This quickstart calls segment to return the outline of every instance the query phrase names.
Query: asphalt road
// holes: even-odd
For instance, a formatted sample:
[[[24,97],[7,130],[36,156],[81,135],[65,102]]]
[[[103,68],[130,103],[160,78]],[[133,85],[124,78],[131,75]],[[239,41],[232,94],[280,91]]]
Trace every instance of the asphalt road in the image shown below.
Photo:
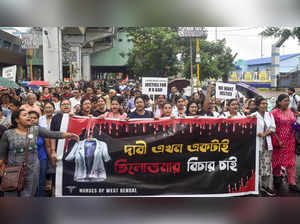
[[[296,197],[300,196],[300,193],[289,192],[288,188],[288,184],[285,179],[279,189],[279,193],[278,196],[298,196]],[[296,163],[296,174],[297,184],[300,188],[300,156],[297,156]]]

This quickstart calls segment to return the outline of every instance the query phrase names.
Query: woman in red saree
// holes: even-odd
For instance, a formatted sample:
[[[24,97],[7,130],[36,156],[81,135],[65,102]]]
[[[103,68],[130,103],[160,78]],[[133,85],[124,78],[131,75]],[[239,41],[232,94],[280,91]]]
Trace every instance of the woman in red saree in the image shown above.
[[[290,102],[289,100],[289,96],[285,94],[278,95],[278,98],[276,104],[276,109],[273,110],[272,113],[274,117],[276,126],[276,133],[280,141],[278,147],[274,147],[272,155],[272,165],[274,177],[274,184],[280,184],[282,176],[282,167],[285,167],[288,179],[289,187],[289,191],[295,191],[300,192],[300,190],[296,184],[296,166],[295,143],[294,131],[292,128],[292,123],[296,122],[296,118],[294,114],[288,107]]]

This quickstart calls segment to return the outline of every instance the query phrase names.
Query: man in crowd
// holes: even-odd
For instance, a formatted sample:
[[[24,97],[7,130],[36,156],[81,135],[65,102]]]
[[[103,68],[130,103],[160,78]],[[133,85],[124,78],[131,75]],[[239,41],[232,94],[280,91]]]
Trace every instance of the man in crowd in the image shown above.
[[[86,95],[82,98],[87,98],[91,101],[92,100],[94,96],[94,92],[92,88],[90,87],[89,86],[86,90]]]
[[[59,112],[60,110],[60,97],[57,93],[53,93],[52,98],[52,103],[54,104],[55,108],[55,112]]]
[[[71,99],[70,97],[71,106],[71,110],[73,111],[75,106],[78,105],[80,105],[81,97],[80,90],[76,88],[75,88],[72,93],[73,93],[73,97]]]
[[[126,84],[124,83],[126,82],[121,82],[120,86],[119,87],[119,92],[122,93],[123,92],[125,88],[127,88]]]
[[[173,86],[171,89],[171,93],[170,93],[168,98],[169,102],[172,102],[173,106],[176,102],[175,101],[176,96],[179,96],[180,94],[178,91],[177,87]]]
[[[51,101],[51,96],[49,92],[49,88],[48,87],[44,87],[43,90],[42,96],[41,96],[43,101]]]
[[[296,95],[295,90],[294,88],[288,88],[287,92],[290,100],[289,108],[294,112],[296,112],[298,108],[298,106],[300,102],[300,96]]]
[[[70,99],[72,96],[71,91],[72,91],[71,87],[66,86],[64,87],[64,91],[63,98],[66,99]]]
[[[33,93],[29,93],[27,97],[27,103],[21,106],[20,109],[23,109],[29,112],[30,111],[36,111],[41,117],[42,115],[41,109],[36,103],[37,99],[35,94]]]

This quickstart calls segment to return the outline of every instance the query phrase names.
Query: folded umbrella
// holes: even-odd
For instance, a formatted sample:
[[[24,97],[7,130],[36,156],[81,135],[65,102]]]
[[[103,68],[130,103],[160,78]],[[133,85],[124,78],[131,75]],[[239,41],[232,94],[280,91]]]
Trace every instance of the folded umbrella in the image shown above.
[[[237,83],[236,86],[237,91],[241,92],[242,94],[251,98],[254,98],[258,96],[259,94],[259,93],[255,88],[244,83]]]

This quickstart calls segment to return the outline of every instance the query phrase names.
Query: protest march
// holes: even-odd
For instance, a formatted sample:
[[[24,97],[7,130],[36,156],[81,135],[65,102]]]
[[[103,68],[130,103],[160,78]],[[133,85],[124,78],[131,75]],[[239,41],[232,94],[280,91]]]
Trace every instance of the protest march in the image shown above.
[[[296,92],[291,87],[286,94],[279,95],[273,109],[268,112],[268,101],[258,94],[254,99],[239,93],[235,85],[221,82],[211,83],[205,89],[198,89],[189,96],[184,89],[179,89],[175,86],[168,88],[168,79],[143,78],[141,85],[118,80],[113,87],[107,87],[103,80],[62,83],[54,87],[44,87],[37,91],[27,88],[18,89],[6,88],[1,89],[1,133],[0,156],[2,180],[1,185],[2,196],[42,197],[103,196],[174,196],[178,197],[195,196],[202,197],[219,196],[223,197],[264,194],[268,196],[276,196],[276,189],[282,180],[282,172],[286,173],[290,191],[298,192],[295,176],[295,164],[297,149],[297,134],[300,130],[297,122],[298,108],[291,108],[290,97]],[[25,180],[20,189],[20,182],[15,187],[5,175],[22,165],[24,158],[26,162]]]

